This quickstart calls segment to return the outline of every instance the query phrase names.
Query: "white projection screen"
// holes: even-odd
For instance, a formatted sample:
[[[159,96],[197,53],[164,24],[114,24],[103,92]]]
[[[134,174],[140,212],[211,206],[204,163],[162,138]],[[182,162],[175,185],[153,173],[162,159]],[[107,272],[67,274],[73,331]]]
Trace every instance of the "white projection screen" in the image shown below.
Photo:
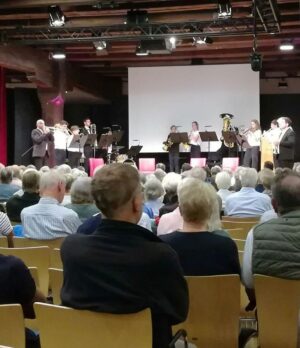
[[[222,119],[218,116],[222,113],[229,113],[235,116],[232,123],[235,126],[243,126],[248,127],[250,120],[254,118],[259,120],[259,74],[252,71],[249,64],[234,65],[185,66],[129,68],[128,92],[129,96],[129,146],[138,144],[143,145],[142,152],[162,152],[162,142],[166,140],[171,125],[178,125],[180,132],[190,132],[192,120],[198,121],[201,131],[210,131],[215,130],[218,136],[221,137]],[[211,151],[216,151],[220,146],[220,142],[211,142]],[[201,145],[201,151],[207,151],[207,142]]]

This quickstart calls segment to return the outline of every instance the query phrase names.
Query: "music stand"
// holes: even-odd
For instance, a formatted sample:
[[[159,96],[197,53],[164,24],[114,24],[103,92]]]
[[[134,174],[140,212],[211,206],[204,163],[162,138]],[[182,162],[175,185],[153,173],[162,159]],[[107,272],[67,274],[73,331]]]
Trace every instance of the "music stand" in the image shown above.
[[[181,143],[181,133],[170,133],[169,138],[170,136],[170,139],[173,144],[177,144]]]
[[[236,135],[237,142],[241,147],[242,148],[246,149],[251,147],[251,145],[249,144],[247,139],[245,135],[241,135],[240,134]]]
[[[188,134],[187,132],[180,132],[182,133],[177,133],[180,135],[181,143],[189,143],[189,139]]]
[[[77,148],[78,145],[78,147],[79,153],[83,154],[82,153],[81,149],[83,148],[86,142],[87,136],[88,135],[81,135],[77,134],[79,135],[73,135],[73,137],[68,147],[68,148],[72,147]],[[80,164],[80,157],[77,165],[79,166]]]
[[[137,157],[143,147],[144,146],[138,145],[133,145],[135,146],[131,146],[127,153],[128,158],[131,159],[131,158],[135,159],[135,157]]]
[[[119,130],[117,131],[113,131],[112,134],[112,142],[116,143],[116,144],[120,142],[123,136],[124,132],[125,131]]]
[[[208,142],[208,153],[210,153],[210,142],[213,141],[218,141],[218,139],[217,135],[215,131],[205,131],[203,132],[199,132],[200,138],[202,142]]]

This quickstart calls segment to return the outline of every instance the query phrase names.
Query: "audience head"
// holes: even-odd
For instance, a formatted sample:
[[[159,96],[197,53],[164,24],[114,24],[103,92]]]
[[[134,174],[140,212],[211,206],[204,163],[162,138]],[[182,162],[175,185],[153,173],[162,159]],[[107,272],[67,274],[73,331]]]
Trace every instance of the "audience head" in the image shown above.
[[[65,177],[66,185],[65,190],[65,194],[69,193],[73,183],[75,181],[75,177],[71,174],[65,174],[64,177]]]
[[[40,180],[40,196],[43,197],[50,197],[54,198],[60,203],[62,202],[64,197],[66,184],[64,175],[60,173],[56,170],[50,170],[50,171],[42,174]]]
[[[164,189],[167,194],[177,194],[177,187],[181,180],[181,175],[173,172],[169,172],[171,173],[167,173],[162,182],[162,185]]]
[[[277,120],[278,122],[279,128],[281,129],[285,129],[289,127],[290,125],[291,127],[292,122],[290,118],[288,117],[281,117]]]
[[[263,185],[265,189],[270,190],[271,188],[271,186],[274,180],[275,175],[272,170],[268,169],[269,168],[265,168],[261,170],[258,175],[258,179],[262,185]]]
[[[13,178],[23,179],[22,178],[22,173],[21,168],[17,165],[13,165],[9,167],[12,169],[13,173]]]
[[[57,167],[57,171],[62,174],[71,174],[72,170],[70,166],[66,164],[63,164]]]
[[[71,172],[71,174],[73,177],[75,179],[79,177],[86,177],[88,176],[86,172],[84,170],[82,171],[81,169],[77,168],[73,168]]]
[[[28,169],[23,173],[22,182],[22,188],[24,192],[33,193],[37,193],[39,192],[40,174],[37,170],[33,169]]]
[[[40,168],[40,172],[43,173],[49,172],[50,170],[49,166],[43,166]]]
[[[184,222],[196,225],[201,225],[208,230],[208,221],[210,220],[212,213],[212,208],[217,200],[216,194],[212,186],[208,184],[194,178],[187,178],[182,181],[178,188],[178,192],[179,208],[184,221]]]
[[[146,182],[144,186],[144,192],[145,200],[147,201],[152,200],[156,200],[163,196],[165,192],[164,191],[162,184],[157,178],[153,177],[146,181]]]
[[[189,164],[191,163],[183,163],[181,167],[181,173],[191,170],[193,167]]]
[[[275,211],[280,215],[284,214],[291,211],[300,209],[300,176],[296,173],[282,173],[275,178],[275,182],[272,186],[272,197],[273,195],[272,203]]]
[[[187,172],[189,177],[201,180],[201,181],[205,181],[207,176],[207,171],[206,173],[205,169],[198,167],[194,167],[189,171]]]
[[[161,183],[163,179],[166,175],[166,172],[163,170],[159,168],[155,170],[154,175]]]
[[[139,174],[135,168],[129,165],[125,164],[114,163],[103,167],[94,175],[92,182],[92,193],[97,206],[104,216],[109,219],[126,221],[134,223],[137,223],[140,219],[142,212],[143,197]]]
[[[92,179],[89,177],[78,177],[73,183],[71,187],[70,193],[71,195],[71,200],[72,204],[91,204],[94,202],[91,190],[91,183]]]
[[[164,171],[165,173],[166,171],[166,165],[163,163],[157,163],[156,165],[156,169],[160,169]]]
[[[36,167],[32,164],[29,165],[25,168],[30,169],[36,169]]]
[[[265,161],[264,164],[264,168],[265,168],[269,169],[273,171],[274,169],[274,164],[270,161]]]
[[[222,168],[220,166],[216,165],[212,167],[211,170],[211,175],[213,176],[222,171]]]
[[[0,175],[1,183],[6,184],[10,184],[12,182],[13,176],[13,172],[11,168],[7,167],[6,167],[2,169],[1,170]]]
[[[296,162],[295,164],[294,162],[293,171],[295,172],[299,174],[300,174],[300,162]]]
[[[283,171],[283,168],[279,167],[275,168],[275,176],[276,176],[280,175]]]
[[[240,172],[240,174],[239,174],[242,187],[246,187],[255,188],[256,184],[257,184],[258,176],[257,171],[253,168],[243,168]]]
[[[224,171],[218,173],[215,178],[215,182],[217,186],[218,189],[224,189],[228,190],[231,185],[231,177],[228,172]]]

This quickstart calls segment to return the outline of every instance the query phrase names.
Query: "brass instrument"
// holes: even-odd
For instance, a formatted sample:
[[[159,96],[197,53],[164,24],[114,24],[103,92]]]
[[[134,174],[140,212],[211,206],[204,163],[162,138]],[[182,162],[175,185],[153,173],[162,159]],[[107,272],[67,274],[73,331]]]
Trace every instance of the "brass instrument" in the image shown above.
[[[231,117],[229,115],[225,115],[222,119],[223,121],[223,125],[222,132],[227,132],[232,130],[231,121]],[[233,148],[234,147],[234,143],[229,143],[225,142],[225,139],[224,141],[224,145],[229,148]]]
[[[169,151],[170,147],[174,144],[173,143],[169,138],[167,141],[163,142],[163,147],[162,147],[164,151]]]

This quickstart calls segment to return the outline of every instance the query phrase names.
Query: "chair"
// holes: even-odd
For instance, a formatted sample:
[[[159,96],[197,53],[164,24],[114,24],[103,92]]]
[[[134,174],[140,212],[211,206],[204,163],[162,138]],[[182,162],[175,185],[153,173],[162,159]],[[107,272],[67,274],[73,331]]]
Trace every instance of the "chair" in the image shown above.
[[[228,169],[232,171],[233,172],[237,171],[236,170],[239,165],[239,158],[237,157],[230,157],[226,158],[225,156],[222,161],[222,169],[224,170]]]
[[[6,304],[4,305],[0,305],[0,344],[3,345],[16,348],[25,348],[25,327],[22,308],[20,304]]]
[[[185,322],[175,326],[174,329],[182,328],[186,330],[188,334],[188,340],[193,343],[198,347],[213,348],[238,348],[239,323],[240,303],[240,280],[238,275],[222,275],[220,276],[212,276],[186,277],[188,284],[190,301],[188,317]]]
[[[103,167],[104,165],[104,160],[101,158],[89,158],[90,176],[93,176],[94,174],[95,169],[98,167]]]
[[[222,219],[222,223],[223,229],[241,229],[246,232],[248,232],[258,223],[254,222],[242,222],[224,221]]]
[[[240,265],[242,268],[243,263],[244,251],[242,251],[238,250],[238,253]]]
[[[60,253],[60,249],[56,248],[54,249],[52,249],[50,253],[50,267],[53,268],[59,269],[63,269],[63,267]]]
[[[37,267],[28,267],[28,268],[33,279],[35,283],[37,288],[41,287],[40,286],[39,282],[38,271]]]
[[[0,247],[8,248],[8,244],[7,237],[5,236],[0,236]]]
[[[56,305],[60,305],[61,303],[61,299],[60,294],[63,283],[63,270],[59,269],[51,268],[49,268],[49,279],[51,286],[53,300],[53,304]]]
[[[260,217],[258,216],[245,217],[227,216],[223,216],[222,219],[222,221],[241,222],[253,222],[258,223],[260,219]]]
[[[0,254],[7,255],[12,255],[17,257],[21,259],[25,263],[27,267],[36,267],[38,271],[38,276],[40,289],[46,297],[48,293],[49,279],[49,275],[48,270],[50,263],[50,249],[45,246],[41,247],[16,248],[0,248]]]
[[[14,247],[16,248],[20,248],[35,247],[46,246],[50,248],[50,249],[59,248],[61,247],[61,245],[65,238],[58,238],[50,240],[40,240],[25,238],[15,237],[14,240]]]
[[[245,229],[240,228],[237,228],[233,229],[226,229],[230,235],[231,238],[234,239],[240,239],[245,240],[247,239],[248,231],[243,230]]]
[[[191,158],[190,161],[190,165],[193,167],[200,167],[202,168],[206,166],[206,161],[207,159],[203,157],[204,158]]]
[[[61,306],[57,306],[39,303],[35,303],[34,306],[40,332],[41,347],[46,348],[78,348],[87,347],[91,348],[106,347],[112,348],[129,347],[152,348],[152,333],[151,314],[149,308],[137,313],[127,314],[115,314],[101,313],[84,310],[78,310]]]
[[[139,158],[139,171],[146,174],[149,173],[153,173],[155,170],[155,158]]]
[[[247,242],[243,239],[233,239],[233,240],[235,243],[237,247],[238,251],[244,251],[245,247],[245,242]]]
[[[297,347],[298,320],[300,305],[300,280],[291,280],[259,275],[255,275],[254,279],[257,307],[259,334],[259,342],[261,348],[293,348]]]

